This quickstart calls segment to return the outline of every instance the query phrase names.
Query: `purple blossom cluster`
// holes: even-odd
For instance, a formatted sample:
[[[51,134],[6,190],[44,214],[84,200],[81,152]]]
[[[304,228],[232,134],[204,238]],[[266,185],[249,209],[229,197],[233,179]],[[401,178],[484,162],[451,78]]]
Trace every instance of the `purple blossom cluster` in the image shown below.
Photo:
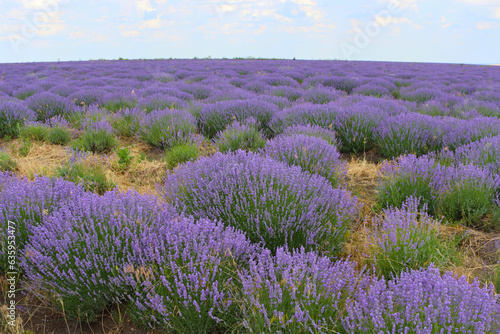
[[[369,242],[372,252],[371,259],[375,268],[380,275],[390,278],[398,275],[402,272],[412,269],[418,269],[432,263],[446,265],[449,259],[445,258],[450,253],[438,234],[440,223],[426,213],[426,204],[420,209],[420,199],[411,196],[406,199],[401,208],[393,208],[385,209],[382,214],[373,219],[373,229],[367,232]]]
[[[43,92],[43,91],[35,94],[26,99],[26,104],[29,108],[35,112],[37,116],[35,120],[44,122],[46,121],[50,121],[51,118],[55,116],[67,116],[73,113],[74,108],[70,100],[64,97],[48,92]]]
[[[52,179],[44,177],[38,177],[32,182],[27,180],[5,172],[0,172],[0,219],[1,223],[0,246],[0,271],[5,272],[8,264],[7,255],[7,234],[9,220],[15,224],[15,232],[17,252],[18,256],[23,256],[24,248],[29,236],[33,234],[33,230],[34,226],[40,225],[45,217],[53,211],[57,210],[66,203],[81,197],[84,192],[83,187],[60,179]]]
[[[259,247],[251,244],[243,233],[219,223],[204,219],[196,220],[172,216],[161,220],[161,226],[141,240],[141,260],[139,264],[126,266],[125,270],[130,286],[135,291],[131,295],[133,317],[139,319],[142,324],[149,327],[186,333],[211,333],[216,329],[229,329],[239,320],[239,304],[237,300],[241,295],[237,286],[237,272],[240,266],[246,266],[246,262],[255,254],[261,251]]]
[[[340,159],[340,154],[335,146],[332,145],[324,139],[308,135],[296,134],[297,135],[279,136],[274,139],[269,141],[263,151],[263,154],[268,157],[285,163],[291,166],[299,166],[303,171],[323,176],[335,187],[341,184],[347,173],[347,163]]]
[[[447,166],[432,157],[427,156],[417,157],[413,155],[399,157],[394,163],[386,163],[381,171],[384,178],[378,190],[379,203],[384,207],[400,207],[410,195],[421,199],[421,204],[427,204],[428,213],[444,215],[447,219],[452,221],[464,219],[468,222],[477,221],[495,208],[495,201],[500,184],[500,176],[486,167],[476,166],[472,164],[462,164]]]
[[[201,130],[204,135],[210,138],[212,138],[219,132],[224,130],[226,126],[236,121],[243,122],[247,119],[252,117],[256,120],[258,129],[265,129],[267,126],[272,116],[278,109],[276,106],[270,103],[259,100],[236,100],[232,101],[223,101],[217,102],[211,105],[207,105],[201,109],[201,113],[198,115]]]
[[[179,211],[198,218],[204,218],[221,221],[245,232],[252,242],[260,243],[273,250],[282,246],[322,250],[327,253],[340,251],[343,240],[358,209],[357,201],[346,191],[333,188],[325,177],[303,172],[300,167],[291,167],[284,163],[249,152],[239,151],[229,154],[218,153],[210,157],[202,157],[193,162],[188,162],[178,167],[174,173],[167,176],[163,185],[158,188],[158,192]]]
[[[476,279],[471,285],[464,276],[458,278],[450,272],[441,275],[439,269],[431,265],[429,268],[404,272],[399,276],[387,282],[383,279],[374,279],[366,288],[360,287],[353,296],[346,301],[346,315],[342,322],[347,333],[412,333],[421,334],[444,333],[495,333],[500,329],[499,316],[500,309],[497,297],[492,286],[481,287]]]
[[[294,252],[289,252],[279,248],[273,257],[269,251],[265,251],[249,261],[249,268],[240,271],[239,276],[242,283],[243,326],[252,333],[296,333],[311,332],[318,333],[339,332],[342,328],[341,322],[345,299],[353,295],[364,276],[355,269],[356,263],[349,261],[342,261],[332,262],[329,258],[320,256],[315,252],[306,252],[302,249]]]
[[[471,163],[478,166],[484,166],[491,170],[493,173],[500,174],[500,136],[495,136],[491,137],[486,137],[463,146],[459,146],[454,152],[447,149],[442,151],[437,155],[440,159],[449,160],[456,164],[469,164]]]
[[[60,207],[44,218],[43,223],[34,227],[32,235],[25,249],[22,265],[30,282],[29,291],[56,307],[62,309],[69,317],[91,321],[104,310],[107,305],[124,300],[131,292],[127,291],[126,276],[126,266],[138,264],[141,255],[140,240],[152,227],[153,222],[163,209],[156,198],[140,195],[134,192],[120,193],[113,191],[100,196],[93,193],[86,193]]]
[[[336,133],[332,130],[326,129],[316,125],[306,124],[308,125],[293,125],[289,127],[283,129],[282,133],[278,137],[283,137],[295,135],[305,135],[320,138],[328,142],[328,143],[337,147],[340,145],[337,140]]]
[[[8,99],[3,100],[0,96],[0,138],[7,136],[15,137],[17,135],[19,128],[25,125],[25,123],[36,120],[36,116],[35,112],[28,108],[24,104]]]
[[[418,157],[414,155],[406,155],[397,159],[397,163],[386,163],[382,169],[381,173],[388,178],[413,175],[421,177],[426,180],[436,194],[444,194],[452,188],[456,183],[470,182],[476,186],[485,186],[494,190],[500,187],[500,180],[499,176],[493,174],[487,169],[475,166],[471,164],[460,164],[456,166],[446,166],[438,162],[435,158],[426,156]]]
[[[255,151],[264,148],[266,141],[261,132],[256,128],[258,127],[255,119],[250,118],[243,122],[234,122],[223,131],[219,132],[214,140],[219,152],[230,152],[240,150],[246,150]]]

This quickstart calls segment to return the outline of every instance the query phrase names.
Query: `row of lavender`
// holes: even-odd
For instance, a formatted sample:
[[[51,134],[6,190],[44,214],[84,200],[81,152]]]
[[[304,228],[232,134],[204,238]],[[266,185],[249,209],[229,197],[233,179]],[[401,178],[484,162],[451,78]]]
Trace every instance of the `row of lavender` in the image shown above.
[[[7,223],[2,225],[1,266],[4,272],[12,263],[19,264],[26,277],[26,289],[74,319],[93,321],[109,305],[126,302],[131,317],[137,324],[180,333],[211,333],[215,331],[230,331],[258,333],[292,332],[389,333],[494,333],[500,329],[500,306],[492,285],[481,287],[477,281],[471,283],[427,264],[442,252],[436,231],[439,223],[418,209],[419,201],[411,198],[401,209],[387,209],[375,224],[379,227],[371,237],[376,272],[358,270],[352,261],[335,259],[359,209],[356,199],[344,190],[332,188],[327,179],[260,155],[239,151],[235,153],[219,154],[182,165],[178,171],[169,175],[159,190],[171,205],[150,196],[112,191],[101,196],[84,191],[83,187],[63,180],[39,177],[33,182],[6,173],[0,174],[0,214],[4,220],[14,222],[17,251],[15,262],[9,256]]]
[[[0,136],[16,136],[25,124],[30,127],[74,127],[85,132],[106,132],[110,135],[135,136],[154,146],[170,148],[181,142],[201,140],[196,134],[201,133],[206,137],[212,139],[234,121],[244,122],[249,118],[253,118],[257,129],[261,131],[263,137],[271,137],[281,133],[287,127],[294,125],[316,125],[335,131],[338,138],[339,149],[343,152],[358,153],[377,147],[382,156],[393,157],[411,153],[420,155],[446,148],[450,150],[486,137],[500,135],[500,122],[498,118],[481,116],[468,119],[459,119],[451,117],[431,116],[409,111],[393,101],[371,98],[350,97],[323,105],[303,103],[281,109],[274,104],[262,98],[246,100],[221,101],[211,104],[193,103],[186,109],[174,109],[167,106],[157,106],[142,109],[138,108],[120,110],[114,113],[95,107],[81,108],[77,111],[71,111],[63,105],[59,106],[51,96],[42,94],[44,99],[28,102],[29,108],[18,102],[0,99]]]
[[[188,97],[213,101],[227,97],[233,99],[248,92],[285,97],[292,101],[303,98],[309,88],[321,87],[334,89],[338,95],[355,93],[378,96],[393,95],[411,101],[423,102],[434,99],[440,102],[439,106],[448,107],[468,101],[474,110],[487,112],[489,102],[493,112],[498,108],[499,80],[498,67],[463,66],[440,64],[427,64],[313,61],[285,61],[177,60],[131,61],[112,62],[106,61],[61,63],[13,64],[0,66],[3,79],[0,85],[0,93],[22,99],[42,91],[49,91],[89,105],[96,102],[105,103],[113,98],[106,93],[129,95],[133,89],[137,97],[158,93],[184,92],[178,98]],[[313,93],[304,98],[312,98]]]
[[[500,135],[486,138],[458,147],[454,152],[446,149],[419,157],[412,155],[405,155],[385,164],[382,170],[384,177],[378,195],[379,204],[383,207],[391,206],[400,207],[409,195],[421,198],[421,203],[427,205],[426,212],[436,216],[445,216],[450,222],[461,221],[471,226],[497,230],[500,226]]]
[[[391,157],[406,153],[422,154],[445,147],[452,149],[485,136],[498,134],[499,122],[491,116],[499,116],[499,84],[496,68],[443,65],[398,64],[382,63],[304,62],[280,61],[239,62],[229,61],[153,61],[63,63],[6,65],[2,67],[3,77],[0,86],[0,136],[15,136],[23,123],[36,121],[52,126],[69,126],[86,131],[106,130],[122,136],[137,136],[153,145],[168,147],[173,133],[187,136],[196,131],[212,138],[234,120],[242,122],[249,117],[254,117],[267,137],[279,134],[285,126],[296,124],[313,124],[336,130],[343,152],[364,152],[376,146],[384,156]],[[362,94],[356,89],[377,83],[385,85],[391,94]],[[170,123],[178,132],[168,132],[165,128],[173,129]]]

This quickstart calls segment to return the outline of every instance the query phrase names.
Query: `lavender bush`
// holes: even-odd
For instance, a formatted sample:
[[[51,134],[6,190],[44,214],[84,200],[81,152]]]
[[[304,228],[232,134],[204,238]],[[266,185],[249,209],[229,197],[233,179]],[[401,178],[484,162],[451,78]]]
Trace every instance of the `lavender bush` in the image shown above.
[[[339,111],[336,116],[334,127],[338,138],[341,143],[339,148],[343,152],[353,153],[366,152],[373,148],[375,144],[375,136],[374,131],[380,123],[380,119],[383,114],[380,110],[368,107],[363,105],[364,106],[357,106],[347,107]]]
[[[217,133],[224,130],[226,126],[235,121],[243,122],[247,119],[252,117],[257,121],[257,130],[265,130],[272,116],[278,109],[275,105],[257,100],[248,100],[244,101],[222,101],[203,107],[199,116],[200,129],[203,134],[210,138],[214,138]]]
[[[347,171],[347,163],[340,160],[340,154],[337,149],[326,141],[320,138],[298,134],[300,135],[280,136],[268,142],[262,153],[273,159],[284,162],[291,166],[299,166],[304,171],[323,176],[331,183],[333,187],[337,187],[342,182],[346,175]]]
[[[441,151],[438,156],[442,161],[449,161],[455,164],[467,164],[471,163],[477,166],[483,166],[494,172],[492,173],[500,174],[500,136],[495,136],[493,137],[486,137],[480,140],[459,147],[454,151],[447,149]]]
[[[421,205],[426,204],[428,213],[433,214],[444,214],[447,220],[454,221],[463,219],[467,223],[471,224],[476,223],[484,216],[489,213],[495,208],[494,203],[497,191],[500,187],[500,177],[487,169],[472,165],[444,166],[433,158],[425,156],[418,158],[414,155],[408,155],[398,159],[397,163],[384,165],[381,172],[384,176],[384,180],[381,185],[378,192],[378,202],[381,207],[400,207],[410,195],[420,199]]]
[[[26,122],[33,121],[37,118],[34,112],[26,107],[23,103],[0,99],[0,139],[6,136],[15,137],[18,135],[20,128],[24,126]]]
[[[498,315],[500,310],[497,297],[492,287],[481,287],[476,279],[472,284],[468,282],[465,276],[458,278],[449,272],[441,276],[439,270],[432,265],[428,268],[406,272],[387,282],[382,279],[373,281],[368,288],[359,288],[354,296],[346,302],[346,316],[343,323],[347,333],[414,333],[418,334],[451,333],[496,333],[500,327]]]
[[[290,108],[286,108],[275,113],[270,122],[269,126],[275,135],[282,133],[285,128],[296,125],[308,125],[308,124],[322,127],[326,129],[332,129],[335,123],[338,112],[339,109],[330,104],[324,105],[316,105],[309,103],[305,103],[296,105]]]
[[[227,127],[224,131],[218,133],[214,141],[217,147],[220,152],[230,152],[238,150],[246,150],[255,151],[264,148],[266,144],[266,141],[262,134],[257,129],[257,125],[254,119],[250,118],[243,123],[235,122]]]
[[[196,122],[193,116],[184,110],[177,110],[160,110],[154,111],[144,117],[140,122],[139,137],[149,145],[168,149],[180,144],[187,143],[195,143],[200,141],[200,137],[196,135]]]
[[[374,231],[368,233],[371,252],[371,259],[378,273],[387,279],[398,275],[404,271],[412,269],[419,269],[433,263],[440,268],[450,265],[457,259],[457,251],[451,243],[441,239],[439,235],[439,223],[426,213],[426,207],[420,210],[420,199],[409,196],[400,209],[387,209],[379,216],[374,219]]]
[[[109,192],[102,196],[89,193],[69,202],[45,218],[43,223],[33,228],[33,232],[25,251],[26,255],[22,265],[31,283],[27,288],[32,293],[72,318],[81,321],[94,321],[107,305],[125,300],[131,292],[126,280],[127,268],[138,264],[141,253],[140,239],[151,227],[152,223],[163,210],[157,199],[132,192],[123,193]]]
[[[245,232],[250,240],[255,243],[261,242],[267,247],[273,250],[282,246],[297,248],[316,249],[327,253],[333,251],[338,252],[352,219],[358,208],[357,201],[346,191],[332,188],[328,181],[323,177],[302,172],[299,167],[291,167],[283,163],[250,152],[238,151],[231,154],[218,153],[210,157],[202,157],[196,161],[179,166],[175,173],[168,175],[163,186],[158,188],[158,192],[179,211],[198,218],[206,218],[221,221]]]
[[[315,125],[308,124],[306,125],[293,125],[289,127],[283,129],[283,130],[279,137],[283,137],[295,135],[305,135],[320,138],[326,141],[331,145],[338,147],[340,146],[336,137],[336,133],[332,130],[323,128],[319,126]]]
[[[333,262],[328,258],[318,256],[316,252],[306,252],[302,250],[291,253],[279,248],[274,257],[267,251],[258,255],[256,259],[250,261],[248,270],[241,270],[239,275],[242,285],[243,325],[249,333],[330,333],[337,332],[342,329],[341,322],[346,299],[354,294],[358,284],[362,277],[355,269],[355,263],[348,261]]]
[[[36,120],[43,122],[49,122],[50,124],[50,119],[55,116],[68,116],[74,111],[75,107],[71,103],[69,99],[62,97],[58,95],[47,92],[39,92],[30,97],[26,101],[26,105],[32,110],[36,113]]]
[[[83,187],[74,184],[60,179],[51,179],[44,177],[37,177],[32,183],[26,179],[0,172],[0,176],[3,180],[0,189],[0,220],[1,224],[0,243],[0,272],[8,271],[7,236],[11,235],[12,231],[8,232],[8,220],[14,223],[13,229],[16,243],[18,259],[15,263],[19,263],[19,259],[25,256],[24,248],[29,236],[32,235],[32,228],[37,225],[41,224],[45,216],[58,209],[68,201],[77,200],[83,195],[84,191]]]
[[[141,263],[135,266],[131,265],[125,268],[132,288],[130,313],[134,320],[145,327],[161,329],[181,333],[212,333],[233,328],[241,318],[238,305],[239,289],[237,282],[238,264],[247,262],[251,255],[260,250],[251,244],[243,233],[226,227],[222,224],[203,219],[197,220],[173,217],[169,219],[162,219],[163,223],[157,232],[148,234],[142,240]]]
[[[384,122],[379,125],[376,130],[377,146],[382,155],[389,158],[398,156],[404,154],[414,154],[419,156],[442,148],[442,136],[443,129],[437,121],[430,116],[416,113],[406,113],[400,115],[387,118]]]

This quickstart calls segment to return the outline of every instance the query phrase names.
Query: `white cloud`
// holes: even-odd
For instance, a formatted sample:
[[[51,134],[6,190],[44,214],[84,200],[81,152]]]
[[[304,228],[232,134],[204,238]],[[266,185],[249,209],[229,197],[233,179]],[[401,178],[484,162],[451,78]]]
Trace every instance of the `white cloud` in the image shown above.
[[[267,32],[268,26],[265,24],[261,24],[259,28],[253,31],[254,34],[261,34],[265,32],[266,30]]]
[[[500,29],[500,22],[495,22],[481,21],[477,23],[476,28],[480,30],[496,29]]]
[[[392,6],[399,9],[405,9],[409,8],[414,11],[418,11],[419,9],[417,2],[421,0],[380,0],[383,2],[388,3]]]
[[[136,0],[136,7],[137,9],[140,13],[142,16],[144,13],[145,12],[151,12],[155,10],[151,4],[149,0]]]
[[[135,30],[124,30],[120,32],[122,36],[127,38],[130,37],[136,37],[140,34],[139,31]]]
[[[22,1],[23,5],[23,8],[31,10],[48,10],[46,11],[57,9],[62,2],[67,2],[67,0],[24,0]]]
[[[164,26],[164,22],[159,18],[154,19],[146,20],[145,20],[141,22],[138,28],[140,30],[153,30],[160,29]]]
[[[393,24],[403,24],[403,23],[412,25],[413,23],[409,18],[405,17],[398,18],[393,16],[387,16],[376,15],[375,17],[375,21],[376,21],[382,26],[387,26]]]
[[[446,17],[443,14],[441,17],[441,24],[442,28],[446,28],[445,29],[449,27],[450,25],[451,27],[451,23],[447,21]]]
[[[497,0],[458,0],[459,2],[463,2],[468,3],[474,5],[498,5],[499,1]]]
[[[309,26],[290,26],[286,27],[286,31],[289,33],[317,33],[315,34],[329,33],[336,29],[337,27],[333,24],[328,24],[319,23]]]
[[[108,37],[102,34],[96,32],[80,31],[73,31],[68,33],[68,36],[72,39],[79,39],[77,40],[85,39],[92,42],[103,42],[108,41]]]
[[[494,18],[499,19],[500,19],[500,7],[496,7],[494,11]]]

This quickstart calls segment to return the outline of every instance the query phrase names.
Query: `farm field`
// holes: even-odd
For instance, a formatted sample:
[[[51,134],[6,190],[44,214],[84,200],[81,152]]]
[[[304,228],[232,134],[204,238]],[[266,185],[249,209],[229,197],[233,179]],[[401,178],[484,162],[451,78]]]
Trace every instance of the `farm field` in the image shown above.
[[[243,59],[196,59],[192,60],[134,60],[0,64],[0,250],[1,333],[500,333],[500,66],[404,63]]]

